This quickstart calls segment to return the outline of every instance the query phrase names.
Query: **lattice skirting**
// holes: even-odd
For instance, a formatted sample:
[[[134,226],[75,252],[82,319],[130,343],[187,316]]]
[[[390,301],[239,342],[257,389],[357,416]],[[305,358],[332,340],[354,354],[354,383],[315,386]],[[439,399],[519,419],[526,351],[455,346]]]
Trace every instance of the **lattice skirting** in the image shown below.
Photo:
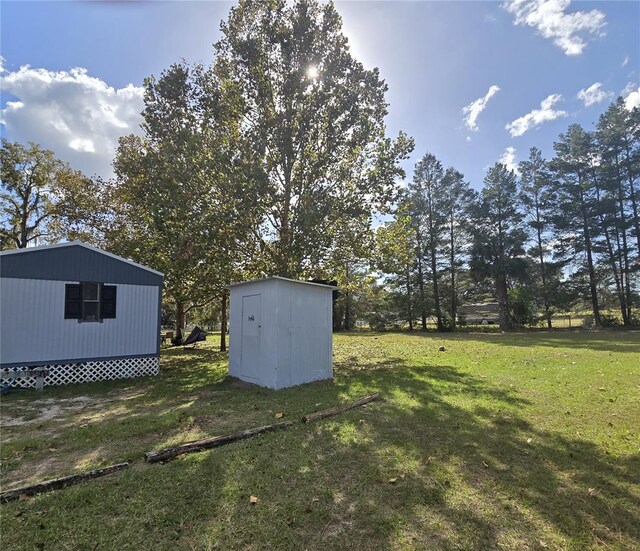
[[[154,375],[159,374],[159,357],[139,357],[113,360],[106,360],[50,365],[34,367],[19,367],[2,369],[2,379],[5,383],[8,378],[12,378],[16,372],[21,374],[11,386],[26,388],[34,388],[36,384],[36,377],[33,371],[41,369],[49,373],[44,378],[44,386],[57,385],[62,385],[87,382]]]

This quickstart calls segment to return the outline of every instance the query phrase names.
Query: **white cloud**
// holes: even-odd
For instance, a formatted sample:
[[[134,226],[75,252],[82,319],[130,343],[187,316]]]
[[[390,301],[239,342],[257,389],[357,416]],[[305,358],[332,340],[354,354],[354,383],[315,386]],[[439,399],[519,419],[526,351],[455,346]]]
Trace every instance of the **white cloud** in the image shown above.
[[[640,108],[640,85],[636,90],[632,91],[628,94],[624,100],[625,102],[625,106],[627,110],[631,110],[636,107]]]
[[[622,91],[620,92],[620,96],[625,97],[635,90],[637,86],[636,82],[632,81],[631,81],[626,84],[626,85]]]
[[[505,126],[512,137],[521,136],[531,128],[535,128],[547,121],[551,121],[568,115],[567,111],[556,110],[552,107],[557,103],[562,100],[561,94],[552,94],[542,101],[540,105],[540,109],[535,109],[523,116],[513,121]]]
[[[606,18],[604,13],[598,10],[584,11],[578,11],[571,13],[565,13],[572,0],[507,0],[501,6],[514,16],[514,25],[525,25],[536,28],[542,36],[553,40],[554,44],[562,49],[566,55],[581,55],[587,44],[586,38],[593,36],[600,37],[606,35],[602,30],[606,23]]]
[[[623,61],[621,66],[624,67],[627,65],[630,59],[628,55],[626,55]]]
[[[500,163],[506,166],[507,169],[513,171],[517,175],[521,174],[519,172],[518,165],[516,159],[516,150],[513,146],[508,146],[505,150],[499,160]]]
[[[600,88],[603,86],[600,82],[597,82],[585,89],[581,89],[578,93],[576,97],[584,102],[585,107],[588,107],[606,100],[613,96],[613,92],[606,92]]]
[[[500,89],[497,85],[492,85],[484,97],[479,98],[464,107],[462,111],[466,116],[464,120],[466,126],[473,131],[478,131],[479,129],[476,123],[478,117],[485,108],[487,103],[491,97],[497,93]]]
[[[469,142],[472,141],[472,140],[471,136],[466,136],[465,141]]]
[[[130,84],[120,89],[113,88],[100,79],[90,76],[86,69],[80,68],[57,72],[25,66],[14,72],[7,71],[0,61],[0,89],[15,96],[19,101],[10,101],[0,112],[0,123],[5,126],[3,134],[12,140],[24,143],[32,141],[54,151],[57,156],[88,175],[98,174],[107,177],[112,174],[111,165],[119,137],[129,133],[137,133],[142,119],[140,113],[143,107],[143,89]]]

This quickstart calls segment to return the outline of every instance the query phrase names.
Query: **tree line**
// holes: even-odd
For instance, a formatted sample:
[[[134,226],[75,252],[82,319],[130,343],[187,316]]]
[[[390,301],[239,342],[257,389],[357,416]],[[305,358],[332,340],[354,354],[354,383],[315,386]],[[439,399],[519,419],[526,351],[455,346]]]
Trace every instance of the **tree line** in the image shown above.
[[[214,46],[215,59],[210,66],[180,62],[145,80],[141,132],[120,138],[111,179],[87,178],[37,146],[2,142],[2,223],[0,245],[4,248],[79,238],[165,273],[165,299],[179,333],[187,317],[225,318],[228,283],[266,275],[336,280],[342,292],[335,306],[335,329],[351,329],[359,318],[379,328],[403,321],[424,330],[432,317],[440,331],[455,328],[459,304],[496,299],[500,306],[500,324],[503,329],[535,321],[540,311],[550,324],[553,312],[589,298],[596,325],[608,322],[602,311],[615,303],[626,326],[633,323],[638,301],[638,198],[639,136],[638,109],[627,111],[620,100],[609,108],[592,134],[574,125],[556,142],[555,157],[547,162],[536,149],[520,167],[520,177],[498,163],[488,171],[481,193],[474,191],[461,173],[427,154],[417,164],[412,182],[405,186],[402,164],[414,150],[413,140],[403,132],[390,138],[385,127],[387,86],[376,69],[368,70],[351,54],[339,14],[331,3],[241,0],[221,25],[221,38]],[[390,220],[376,228],[373,220],[380,216]]]
[[[624,327],[639,324],[640,232],[638,213],[640,174],[640,109],[627,110],[621,97],[600,116],[595,131],[589,132],[574,123],[554,142],[554,156],[547,160],[535,146],[516,172],[499,163],[488,169],[481,192],[476,192],[453,167],[445,170],[437,157],[427,153],[416,165],[413,180],[407,187],[393,220],[378,230],[379,266],[399,293],[397,299],[410,329],[417,318],[426,330],[428,317],[434,317],[439,331],[456,327],[458,303],[496,299],[501,330],[543,322],[551,329],[554,312],[590,310],[595,326],[621,323]]]

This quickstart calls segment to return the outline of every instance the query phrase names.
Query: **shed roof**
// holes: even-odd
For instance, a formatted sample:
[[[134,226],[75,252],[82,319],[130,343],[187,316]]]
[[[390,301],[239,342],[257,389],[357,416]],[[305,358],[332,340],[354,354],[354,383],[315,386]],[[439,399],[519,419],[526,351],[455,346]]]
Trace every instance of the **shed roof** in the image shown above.
[[[252,280],[235,283],[228,286],[231,288],[249,284],[253,284],[273,280],[299,284],[320,287],[333,291],[337,290],[337,287],[313,282],[298,280],[287,278],[280,276],[268,276],[263,278]]]
[[[0,277],[12,278],[75,281],[91,281],[145,285],[162,285],[163,273],[79,241],[73,241],[59,244],[4,251],[0,252]]]

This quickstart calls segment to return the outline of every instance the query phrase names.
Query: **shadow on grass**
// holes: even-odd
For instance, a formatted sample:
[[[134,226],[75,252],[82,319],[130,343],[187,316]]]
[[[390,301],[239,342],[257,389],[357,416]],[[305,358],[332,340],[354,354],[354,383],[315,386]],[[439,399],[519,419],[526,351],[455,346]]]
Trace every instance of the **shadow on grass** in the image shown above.
[[[335,381],[317,383],[276,392],[255,387],[238,387],[226,377],[225,355],[207,349],[177,350],[164,351],[161,377],[145,379],[137,385],[145,390],[126,411],[153,417],[168,408],[167,423],[151,427],[150,434],[181,430],[187,417],[204,411],[230,419],[235,428],[246,428],[246,423],[272,421],[274,411],[285,411],[289,420],[378,390],[384,400],[335,418],[267,435],[161,465],[138,465],[122,476],[69,490],[11,506],[26,537],[49,542],[53,548],[126,548],[169,549],[173,548],[370,549],[401,547],[420,549],[541,548],[544,541],[551,546],[582,548],[603,546],[640,547],[640,496],[632,489],[640,486],[640,455],[617,459],[590,442],[545,430],[525,418],[529,403],[516,392],[498,387],[451,365],[407,365],[400,357],[363,365],[355,355],[335,363]],[[123,391],[136,385],[128,380],[85,389],[91,393]],[[118,434],[111,420],[96,421],[92,434]],[[35,508],[48,510],[45,528]],[[259,506],[250,506],[249,495],[260,495]]]

